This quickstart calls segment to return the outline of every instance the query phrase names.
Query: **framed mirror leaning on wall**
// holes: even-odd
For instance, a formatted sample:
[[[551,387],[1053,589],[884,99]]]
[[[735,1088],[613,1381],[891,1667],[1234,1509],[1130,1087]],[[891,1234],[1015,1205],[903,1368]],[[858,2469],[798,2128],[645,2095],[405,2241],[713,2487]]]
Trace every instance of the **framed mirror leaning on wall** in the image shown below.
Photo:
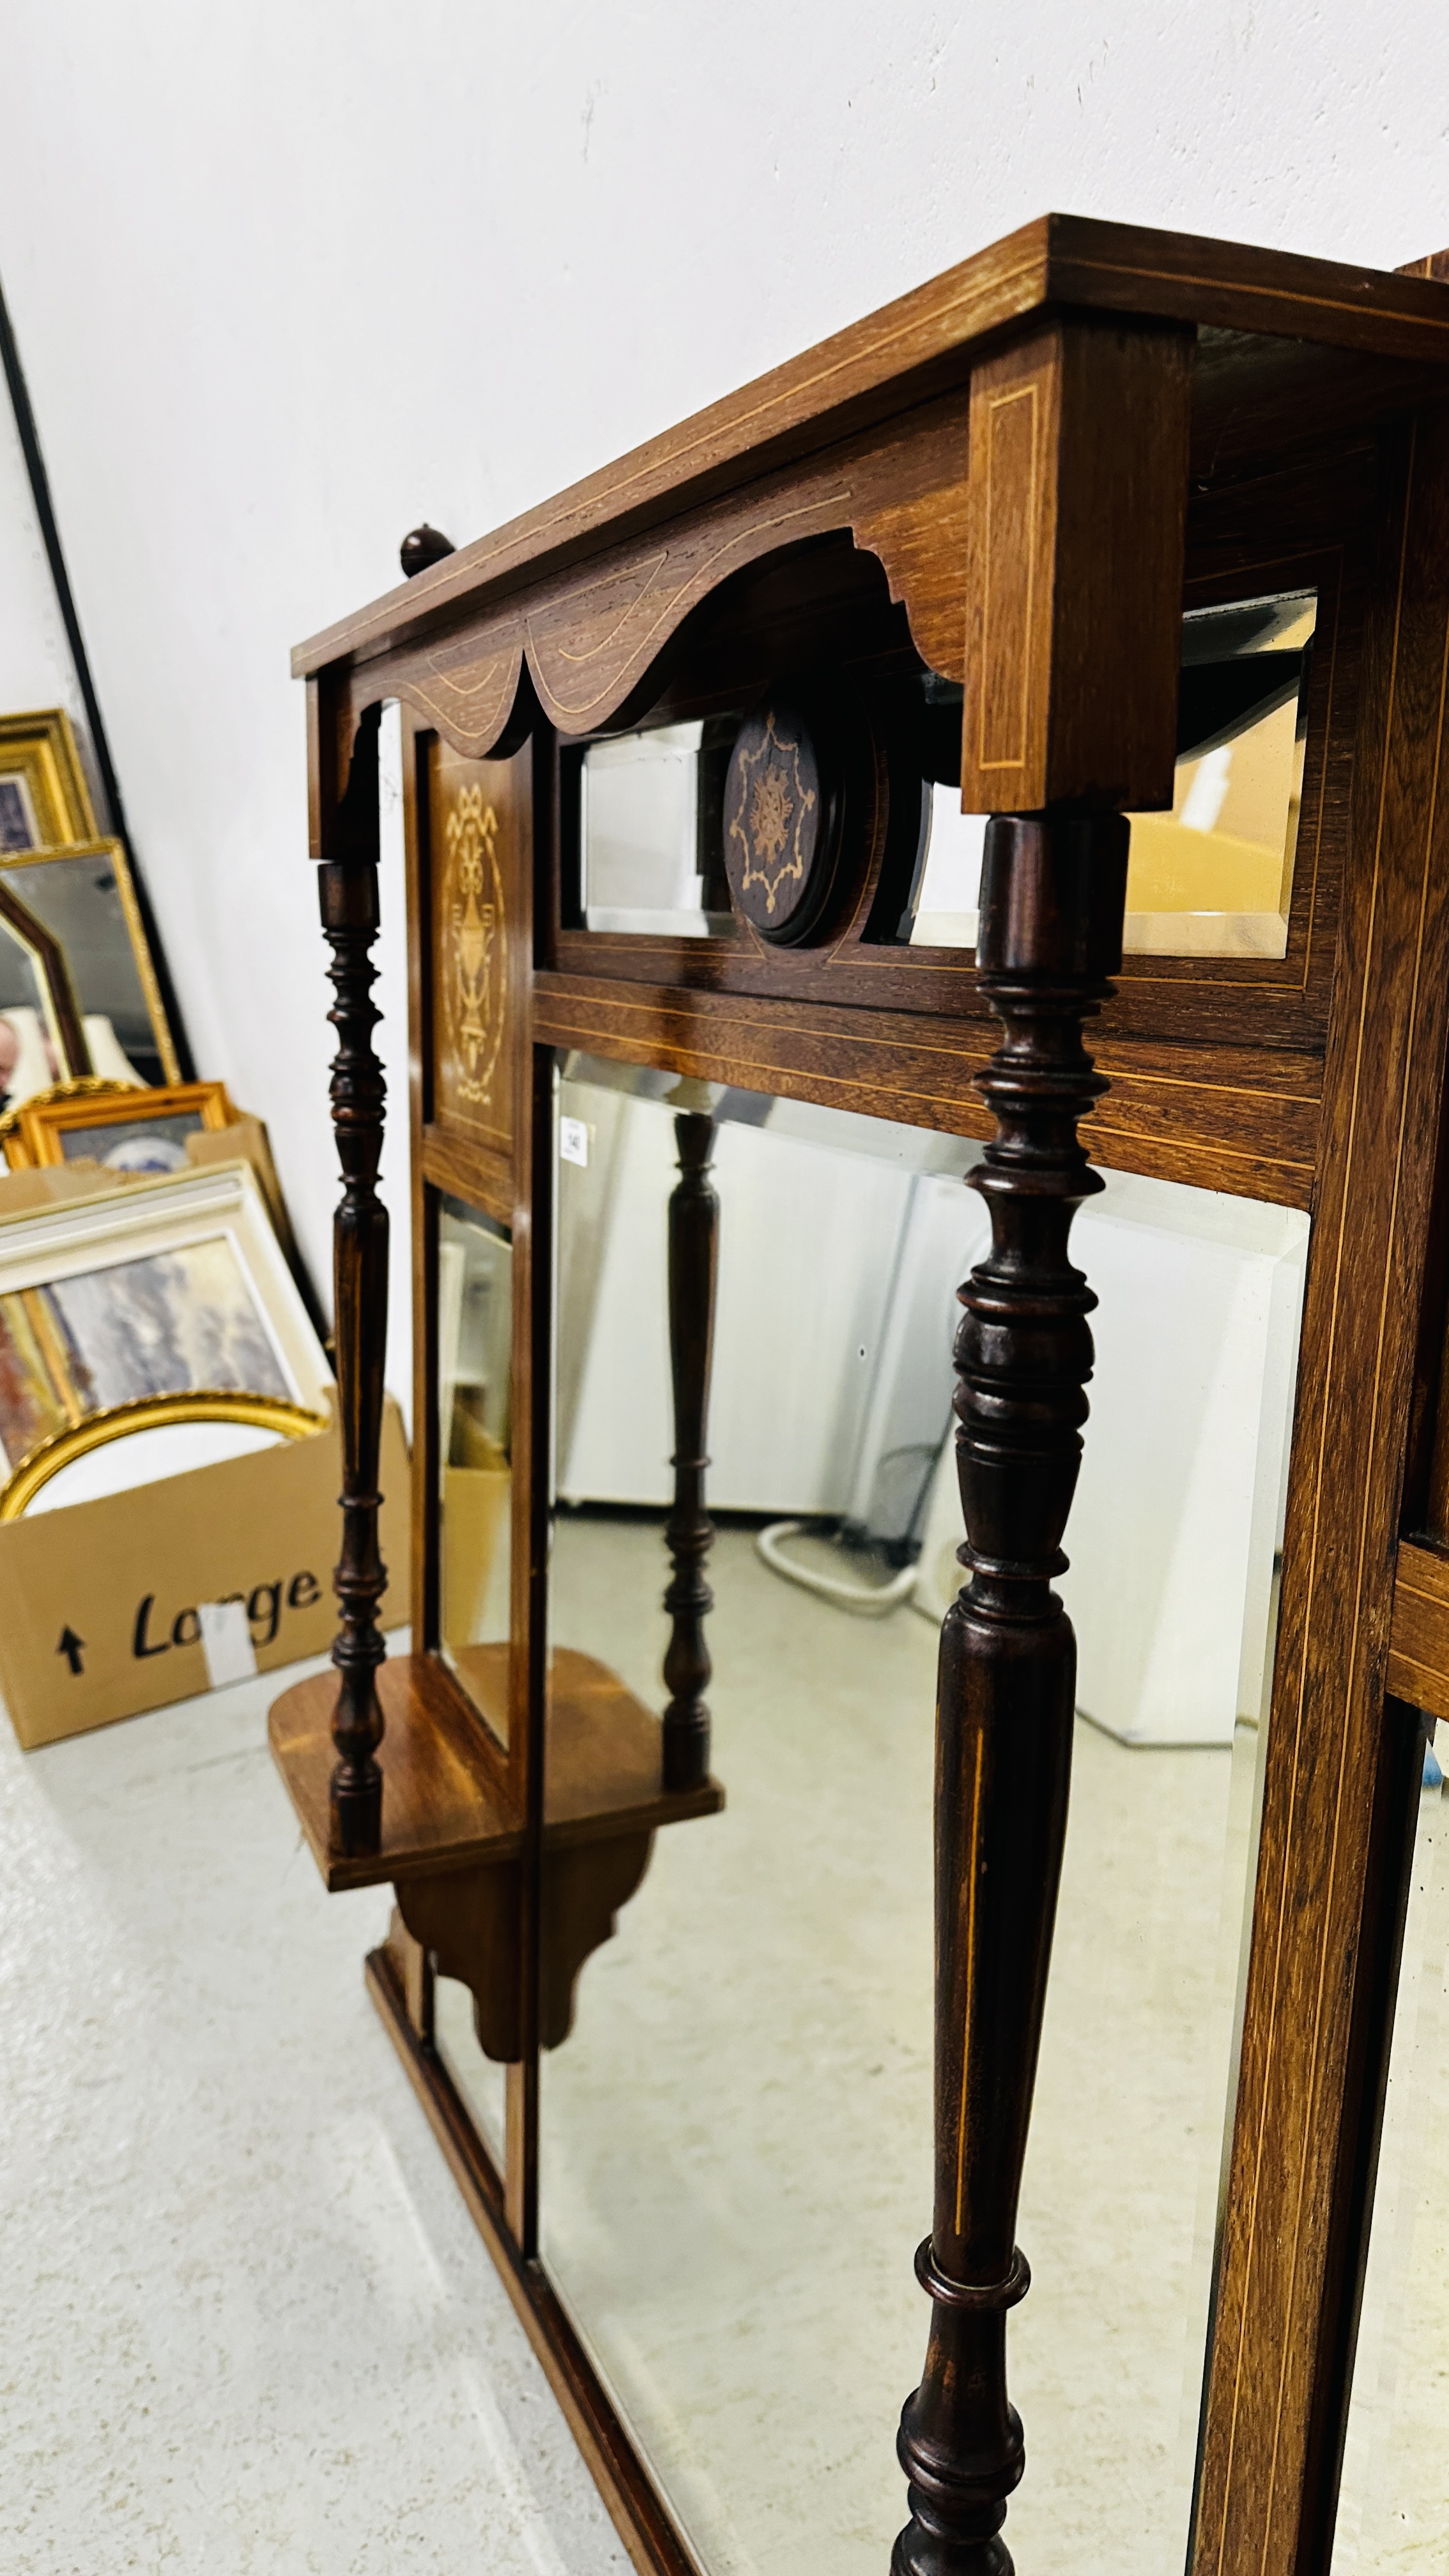
[[[917,2576],[1096,2566],[1309,2576],[1355,2545],[1373,2528],[1357,2329],[1384,2369],[1374,2189],[1391,2053],[1428,1717],[1449,1706],[1439,1187],[1449,919],[1436,772],[1449,636],[1445,290],[1426,282],[1052,216],[300,649],[312,702],[314,848],[340,1040],[339,1382],[351,1439],[335,1671],[288,1694],[273,1741],[327,1885],[394,1888],[393,1932],[367,1965],[374,1997],[638,2567],[761,2576],[805,2563]],[[374,1490],[385,1274],[369,957],[376,930],[376,739],[382,701],[401,703],[409,871],[416,1332],[412,1655],[383,1659]]]

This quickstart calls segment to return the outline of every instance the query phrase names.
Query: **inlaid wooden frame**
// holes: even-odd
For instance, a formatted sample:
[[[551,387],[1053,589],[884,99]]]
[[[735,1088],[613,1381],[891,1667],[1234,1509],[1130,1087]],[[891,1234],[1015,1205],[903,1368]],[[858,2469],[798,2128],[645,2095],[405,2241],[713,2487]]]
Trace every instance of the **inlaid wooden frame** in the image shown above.
[[[516,1163],[531,1125],[527,1004],[533,915],[532,780],[536,762],[531,746],[502,761],[462,764],[450,772],[440,759],[439,737],[404,710],[402,728],[409,948],[409,1021],[414,1313],[414,1618],[427,1651],[439,1649],[436,1241],[438,1203],[445,1195],[473,1206],[506,1230],[513,1250],[513,1510],[511,1563],[517,1569],[529,1561],[528,1535],[518,1515],[534,1474],[529,1412],[533,1368],[530,1335],[530,1226],[517,1227]],[[507,818],[495,1006],[503,1023],[494,1070],[494,1099],[504,1126],[458,1112],[439,1073],[448,1051],[439,985],[448,966],[450,916],[457,902],[440,849],[447,818],[442,808],[450,775],[454,790]],[[488,1731],[489,1756],[507,1795],[521,1808],[526,1799],[527,1710],[514,1703],[506,1751]]]
[[[843,528],[881,563],[923,659],[950,677],[990,656],[967,622],[968,382],[1018,340],[1027,357],[1064,307],[1197,336],[1192,445],[1173,484],[1172,357],[1133,345],[1163,399],[1164,437],[1144,466],[1164,528],[1187,501],[1187,596],[1222,596],[1255,564],[1312,561],[1333,645],[1317,657],[1308,749],[1317,804],[1284,961],[1134,960],[1093,1046],[1110,1087],[1083,1127],[1109,1163],[1306,1206],[1313,1218],[1226,2228],[1218,2258],[1191,2566],[1199,2576],[1327,2576],[1391,2012],[1418,1718],[1398,1692],[1438,1671],[1425,1446],[1444,1331],[1444,1059],[1449,1030],[1449,880],[1440,774],[1449,688],[1449,290],[1224,246],[1051,218],[480,546],[448,559],[298,655],[312,688],[312,820],[331,937],[366,941],[376,834],[353,750],[372,706],[393,695],[466,761],[507,760],[529,738],[536,930],[519,1010],[519,1121],[508,1160],[436,1115],[429,825],[409,758],[419,1423],[430,1420],[429,1206],[442,1189],[504,1217],[535,1266],[515,1305],[515,1367],[526,1374],[531,1467],[515,1471],[514,1712],[507,1762],[441,1698],[428,1648],[385,1692],[399,1748],[377,1791],[347,1702],[335,1730],[349,1799],[381,1801],[381,1839],[328,1856],[329,1884],[404,1877],[422,1849],[388,1841],[388,1777],[406,1809],[419,1747],[472,1764],[474,1837],[518,1856],[521,2055],[509,2071],[506,2171],[496,2174],[433,2045],[430,1956],[401,1923],[368,1969],[375,1996],[638,2566],[678,2575],[692,2563],[537,2262],[537,2006],[543,1807],[550,1083],[559,1047],[979,1135],[972,1081],[1003,1086],[975,977],[1010,1026],[1020,980],[1053,976],[1050,1046],[1033,1064],[1086,1112],[1093,1090],[1072,1036],[1113,963],[1099,889],[1122,838],[1089,798],[1100,726],[1055,768],[1049,717],[1065,629],[1022,625],[1047,810],[992,827],[996,892],[1046,881],[1092,852],[1072,942],[1040,910],[999,908],[976,963],[897,953],[850,989],[801,956],[747,961],[743,943],[627,944],[627,969],[599,937],[567,928],[561,911],[557,748],[663,702],[666,650],[724,582]],[[903,2436],[914,2486],[895,2565],[915,2572],[935,2517],[958,2549],[979,2505],[954,2465],[951,2373],[929,2361]],[[948,2344],[958,2315],[995,2319],[1022,2287],[1016,2271],[955,2273],[924,2247],[922,2277]],[[350,1485],[343,1666],[362,1666],[377,1575],[366,1554],[365,1454]],[[1062,466],[1052,564],[1082,600],[1103,595]],[[350,1039],[338,1122],[350,1181],[344,1228],[372,1222],[349,1122],[368,1081],[365,1051]],[[1163,752],[1158,672],[1151,744],[1113,753],[1117,802],[1151,804]],[[1039,1285],[1056,1331],[1069,1325],[1064,1230]],[[434,1478],[422,1464],[414,1551],[426,1576]],[[1051,1536],[1038,1510],[1025,1549],[1039,1569]],[[1109,649],[1128,688],[1134,663],[1122,636]],[[1396,1609],[1400,1536],[1414,1533]]]
[[[1347,838],[1369,514],[1376,488],[1374,456],[1358,440],[1314,457],[1308,470],[1256,478],[1249,491],[1204,494],[1189,512],[1185,607],[1203,607],[1290,582],[1317,588],[1321,609],[1310,688],[1310,741],[1285,955],[1282,959],[1126,956],[1094,1038],[1093,1055],[1114,1086],[1086,1126],[1101,1159],[1154,1175],[1307,1208],[1311,1202],[1323,1047]],[[563,786],[573,747],[555,749],[550,903],[541,935],[540,1025],[563,1048],[594,1044],[573,1000],[592,990],[632,1061],[654,1061],[648,1049],[684,1016],[701,1041],[688,1070],[703,1073],[707,1058],[735,1065],[730,1080],[869,1111],[881,1089],[837,1041],[866,1006],[920,1124],[983,1138],[990,1116],[960,1078],[963,1048],[974,1073],[994,1045],[993,1023],[977,995],[974,952],[893,948],[865,938],[878,876],[878,851],[843,935],[815,954],[764,957],[749,942],[594,933],[567,926],[571,807]],[[665,719],[678,710],[672,688],[661,704]]]

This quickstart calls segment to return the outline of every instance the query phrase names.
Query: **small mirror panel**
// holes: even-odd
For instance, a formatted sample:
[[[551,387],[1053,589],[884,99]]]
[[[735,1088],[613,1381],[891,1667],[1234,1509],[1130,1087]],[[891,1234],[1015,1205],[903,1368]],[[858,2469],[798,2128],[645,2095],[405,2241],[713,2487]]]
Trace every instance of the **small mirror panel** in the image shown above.
[[[577,761],[580,898],[585,926],[590,930],[689,937],[729,935],[734,927],[723,864],[721,816],[724,774],[737,726],[735,717],[713,718],[646,729],[588,746]]]
[[[1190,612],[1184,619],[1175,792],[1172,813],[1133,815],[1124,942],[1126,950],[1155,955],[1285,955],[1302,790],[1311,648],[1316,621],[1316,594],[1297,592]]]
[[[1174,802],[1170,813],[1133,814],[1124,935],[1126,952],[1157,956],[1285,956],[1303,781],[1309,679],[1317,594],[1299,590],[1190,611],[1184,618]],[[977,902],[986,817],[962,814],[950,783],[932,787],[929,822],[901,935],[916,947],[975,947]]]
[[[439,1467],[438,1573],[439,1643],[442,1655],[501,1741],[507,1742],[510,1563],[512,1336],[511,1246],[504,1228],[476,1210],[445,1198],[438,1219],[437,1300]]]

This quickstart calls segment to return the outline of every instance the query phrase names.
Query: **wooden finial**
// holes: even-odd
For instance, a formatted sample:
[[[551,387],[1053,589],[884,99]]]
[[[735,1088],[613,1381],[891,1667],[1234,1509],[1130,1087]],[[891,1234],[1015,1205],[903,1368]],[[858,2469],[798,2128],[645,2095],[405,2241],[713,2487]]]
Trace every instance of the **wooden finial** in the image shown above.
[[[411,579],[456,551],[452,541],[425,521],[405,535],[400,547],[400,564],[405,577]]]

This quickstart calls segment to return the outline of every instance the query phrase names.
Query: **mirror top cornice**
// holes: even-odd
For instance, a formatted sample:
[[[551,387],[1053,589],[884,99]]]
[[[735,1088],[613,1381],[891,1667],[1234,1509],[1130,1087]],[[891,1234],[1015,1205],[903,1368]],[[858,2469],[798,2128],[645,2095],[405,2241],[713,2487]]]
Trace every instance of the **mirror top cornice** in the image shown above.
[[[1449,283],[1232,242],[1048,213],[415,576],[294,648],[291,670],[297,678],[425,640],[474,612],[685,510],[718,498],[765,471],[785,467],[964,380],[985,346],[1049,311],[1155,320],[1233,338],[1214,353],[1217,386],[1240,350],[1251,399],[1253,359],[1264,340],[1353,354],[1422,393],[1436,376],[1449,383]],[[1324,382],[1315,370],[1310,376],[1321,429]],[[1356,371],[1357,400],[1362,403],[1362,363]]]

